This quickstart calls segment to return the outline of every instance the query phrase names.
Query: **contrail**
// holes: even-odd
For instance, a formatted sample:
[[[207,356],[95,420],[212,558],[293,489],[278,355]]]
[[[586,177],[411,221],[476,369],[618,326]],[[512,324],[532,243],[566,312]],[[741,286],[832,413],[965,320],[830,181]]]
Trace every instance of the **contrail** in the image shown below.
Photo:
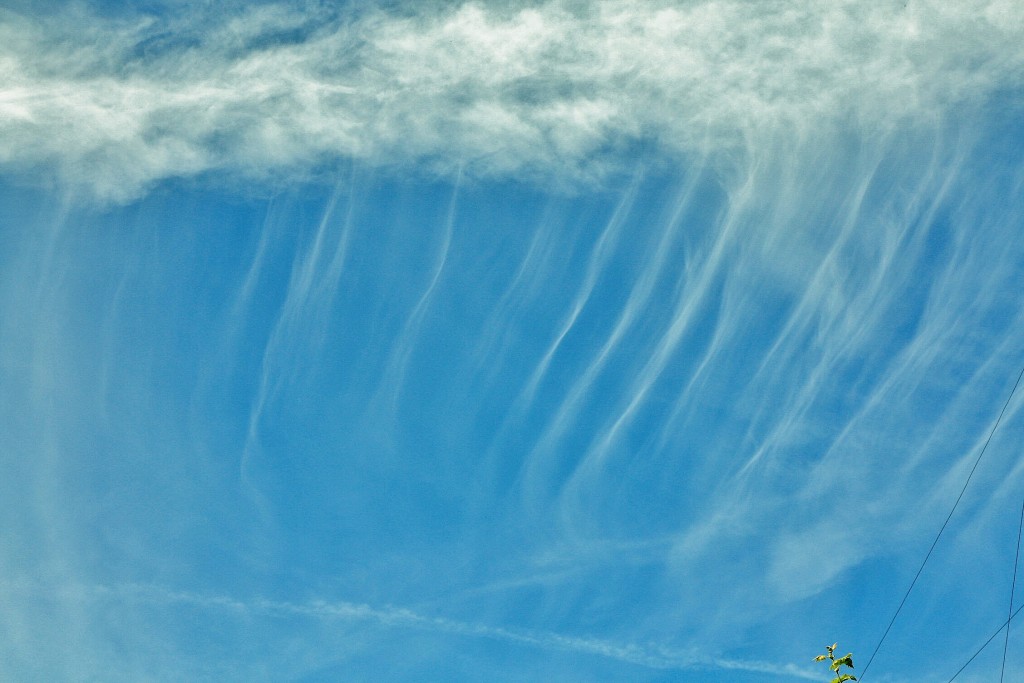
[[[543,649],[593,655],[653,669],[686,671],[699,670],[738,670],[815,680],[819,678],[815,673],[791,664],[783,665],[713,657],[663,646],[622,643],[609,640],[572,636],[549,631],[514,629],[427,615],[405,608],[392,606],[376,607],[363,603],[317,600],[299,603],[258,598],[246,600],[226,595],[192,592],[154,584],[131,583],[120,585],[69,585],[57,590],[40,585],[6,585],[4,592],[29,592],[73,602],[104,601],[114,600],[149,605],[182,605],[201,609],[271,617],[291,616],[324,621],[372,622],[385,628],[406,628],[473,638],[483,638]]]

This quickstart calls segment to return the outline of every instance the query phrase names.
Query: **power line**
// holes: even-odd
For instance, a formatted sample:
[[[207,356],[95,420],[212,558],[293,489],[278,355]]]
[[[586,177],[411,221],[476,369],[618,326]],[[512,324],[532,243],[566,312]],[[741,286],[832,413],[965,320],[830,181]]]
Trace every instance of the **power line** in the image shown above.
[[[1013,612],[1007,620],[981,645],[961,668],[951,677],[947,683],[952,683],[959,675],[991,642],[1003,629],[1004,627],[1008,628],[1010,621],[1017,616],[1018,613],[1024,610],[1024,603]]]
[[[1001,668],[1000,683],[1002,683],[1005,667],[1010,627],[1009,623],[1013,615],[1013,606],[1017,571],[1019,560],[1019,554],[1022,530],[1024,530],[1024,501],[1022,501],[1021,514],[1019,525],[1014,567],[1012,584],[1011,585],[1011,593],[1005,634],[1003,655]]]
[[[932,554],[941,536],[961,501],[974,474],[991,441],[1018,386],[1024,376],[1024,366],[1021,371],[994,424],[968,476],[962,489],[924,558],[917,572],[890,621],[883,635],[868,661],[860,677],[862,681],[879,650],[884,642],[894,623],[904,606],[919,577]]]

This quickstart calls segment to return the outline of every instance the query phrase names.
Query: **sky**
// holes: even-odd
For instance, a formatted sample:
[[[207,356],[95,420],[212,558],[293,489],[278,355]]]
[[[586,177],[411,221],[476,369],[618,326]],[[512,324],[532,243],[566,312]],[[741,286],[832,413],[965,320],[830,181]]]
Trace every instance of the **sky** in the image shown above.
[[[877,647],[866,682],[946,682],[1024,601],[1013,571],[1024,486],[1024,390],[1012,393],[1024,359],[1024,8],[1018,0],[768,0],[570,0],[443,2],[3,0],[0,19],[0,679],[23,681],[459,681],[801,682],[831,678],[813,658],[836,640],[861,671]],[[1003,632],[955,680],[995,681],[1002,664]],[[1013,621],[1006,644],[1008,681],[1024,676],[1024,622]],[[954,504],[956,508],[887,636],[886,629]]]

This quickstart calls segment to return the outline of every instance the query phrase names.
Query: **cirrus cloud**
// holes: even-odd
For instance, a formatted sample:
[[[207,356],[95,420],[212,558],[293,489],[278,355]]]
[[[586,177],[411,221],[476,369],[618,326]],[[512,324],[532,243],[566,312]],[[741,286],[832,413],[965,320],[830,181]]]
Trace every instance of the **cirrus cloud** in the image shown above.
[[[796,134],[835,121],[882,129],[902,121],[932,121],[952,107],[1006,87],[1024,63],[1024,21],[1008,0],[975,0],[954,5],[926,0],[859,5],[850,2],[748,3],[728,0],[637,5],[619,0],[605,0],[582,8],[555,0],[511,12],[475,2],[405,14],[377,9],[343,15],[281,3],[228,12],[218,19],[187,10],[163,16],[98,17],[80,9],[44,16],[0,13],[0,64],[7,75],[0,89],[0,165],[10,171],[40,173],[104,198],[129,199],[159,180],[225,169],[248,177],[303,173],[342,157],[375,165],[412,164],[445,174],[460,168],[473,175],[538,178],[571,184],[605,176],[636,144],[653,146],[669,157],[711,150],[743,150],[767,136]]]

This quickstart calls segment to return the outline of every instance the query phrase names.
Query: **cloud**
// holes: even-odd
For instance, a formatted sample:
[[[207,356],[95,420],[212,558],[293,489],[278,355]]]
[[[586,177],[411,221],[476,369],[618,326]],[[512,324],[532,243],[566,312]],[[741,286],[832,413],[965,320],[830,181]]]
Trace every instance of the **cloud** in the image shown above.
[[[251,617],[298,617],[326,622],[371,622],[383,627],[422,630],[446,635],[488,639],[547,650],[557,650],[602,657],[654,669],[673,670],[738,670],[816,680],[815,672],[791,664],[783,665],[713,657],[706,654],[648,645],[644,646],[592,638],[568,636],[552,632],[505,628],[426,615],[400,607],[376,607],[361,603],[316,600],[302,603],[262,599],[242,600],[229,596],[198,593],[149,584],[129,584],[117,586],[91,585],[71,585],[58,592],[23,583],[16,585],[8,584],[3,592],[38,592],[72,603],[86,603],[115,601],[119,604],[142,604],[154,606],[186,606],[208,611],[224,612]]]
[[[539,3],[513,11],[473,2],[410,13],[373,9],[345,15],[280,3],[225,11],[221,18],[184,5],[162,16],[99,17],[73,9],[49,16],[0,13],[0,64],[7,75],[0,91],[0,163],[7,170],[41,172],[105,198],[128,199],[161,179],[225,170],[251,177],[308,173],[341,157],[375,164],[417,164],[434,172],[543,178],[573,183],[604,176],[641,144],[672,157],[707,150],[740,150],[762,136],[788,131],[799,135],[813,125],[844,122],[882,129],[904,120],[932,120],[949,108],[1007,86],[1024,62],[1024,22],[1009,0],[945,3],[926,0],[858,4],[850,2],[750,3],[725,0],[678,5],[607,0],[580,7],[568,2]]]

